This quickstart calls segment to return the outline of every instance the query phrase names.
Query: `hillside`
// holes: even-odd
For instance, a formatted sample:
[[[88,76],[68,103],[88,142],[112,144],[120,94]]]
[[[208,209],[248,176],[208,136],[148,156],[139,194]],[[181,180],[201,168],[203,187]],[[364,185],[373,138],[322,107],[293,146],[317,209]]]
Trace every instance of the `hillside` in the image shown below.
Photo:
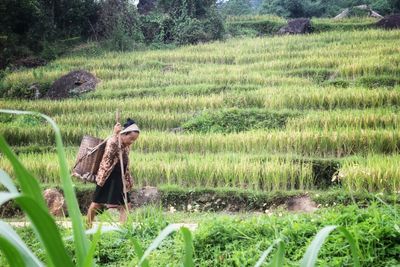
[[[122,53],[107,53],[91,56],[79,54],[62,58],[38,69],[14,72],[5,77],[2,89],[18,95],[35,82],[46,88],[56,79],[71,70],[84,69],[93,73],[102,81],[95,91],[80,98],[59,101],[43,100],[0,100],[0,108],[38,111],[53,117],[61,128],[71,166],[75,160],[77,148],[83,135],[88,134],[104,138],[110,134],[115,120],[115,109],[120,109],[124,117],[134,118],[143,131],[131,154],[131,169],[138,185],[176,185],[189,188],[198,186],[242,188],[268,191],[292,189],[308,190],[329,185],[334,174],[346,188],[373,191],[400,191],[400,172],[398,168],[400,143],[398,107],[400,103],[400,31],[386,31],[370,29],[363,31],[336,31],[310,35],[237,39],[168,50]],[[37,119],[0,115],[0,132],[20,154],[22,160],[45,183],[58,183],[56,155],[50,147],[53,143],[53,133],[45,123]],[[0,158],[0,166],[11,172],[9,163]],[[184,126],[185,131],[174,133],[171,129]]]

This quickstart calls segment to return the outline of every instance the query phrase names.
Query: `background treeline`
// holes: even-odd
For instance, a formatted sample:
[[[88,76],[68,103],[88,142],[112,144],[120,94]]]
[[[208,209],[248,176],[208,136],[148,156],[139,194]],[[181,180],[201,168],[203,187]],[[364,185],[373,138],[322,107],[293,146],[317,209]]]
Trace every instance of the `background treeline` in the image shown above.
[[[208,41],[222,38],[224,31],[224,27],[222,19],[213,0],[157,0],[152,2],[154,6],[151,11],[143,10],[141,15],[133,1],[124,0],[7,0],[1,0],[0,5],[0,68],[5,66],[17,58],[27,57],[33,54],[39,54],[46,59],[52,59],[61,51],[75,43],[88,38],[97,41],[101,41],[107,47],[117,50],[127,50],[150,44],[189,44]]]
[[[219,1],[219,7],[222,15],[227,16],[254,15],[263,15],[268,14],[275,15],[287,18],[308,17],[333,17],[340,13],[343,9],[365,4],[370,6],[374,10],[383,15],[398,12],[400,9],[400,0],[337,0],[333,1],[327,0],[230,0],[228,1]]]
[[[368,0],[340,0],[336,1],[318,0],[237,0],[224,1],[206,0],[141,0],[138,6],[131,0],[1,0],[0,5],[0,69],[4,68],[18,59],[36,55],[48,60],[52,59],[81,41],[88,39],[98,41],[105,47],[109,49],[122,51],[136,49],[150,45],[155,46],[191,44],[213,40],[222,39],[226,33],[231,33],[224,24],[224,19],[229,16],[264,14],[272,14],[287,18],[300,17],[330,17],[336,15],[344,8],[362,4],[368,4],[383,15],[396,12],[400,9],[400,0],[380,0],[376,1]]]

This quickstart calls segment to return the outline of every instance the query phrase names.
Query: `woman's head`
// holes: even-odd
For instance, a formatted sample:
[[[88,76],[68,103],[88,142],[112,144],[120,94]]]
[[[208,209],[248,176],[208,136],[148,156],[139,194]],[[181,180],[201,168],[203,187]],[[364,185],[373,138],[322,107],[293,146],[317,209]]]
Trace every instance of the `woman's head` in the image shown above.
[[[126,122],[124,124],[124,128],[121,132],[121,140],[124,145],[127,146],[131,145],[139,136],[140,132],[140,130],[136,124],[135,121],[129,118],[128,118]]]

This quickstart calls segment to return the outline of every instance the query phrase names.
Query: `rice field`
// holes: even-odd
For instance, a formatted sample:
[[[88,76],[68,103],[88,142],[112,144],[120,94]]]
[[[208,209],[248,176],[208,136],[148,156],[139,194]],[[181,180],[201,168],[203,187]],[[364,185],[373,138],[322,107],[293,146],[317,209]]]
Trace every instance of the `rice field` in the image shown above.
[[[337,172],[326,180],[337,179],[345,188],[375,192],[400,192],[400,173],[398,168],[400,145],[399,122],[400,88],[400,32],[371,29],[359,31],[337,31],[299,36],[285,36],[236,39],[169,50],[158,50],[123,53],[106,53],[100,56],[69,55],[36,70],[24,70],[8,74],[2,82],[2,89],[11,92],[26,88],[34,82],[46,87],[63,74],[76,69],[85,69],[95,74],[101,81],[95,91],[77,98],[59,101],[0,99],[0,109],[34,110],[51,116],[60,126],[70,165],[73,165],[81,138],[87,134],[103,138],[111,134],[117,107],[124,117],[134,118],[142,129],[142,133],[131,154],[131,170],[137,185],[176,185],[184,187],[229,187],[268,191],[281,190],[309,190],[316,187],[319,177],[308,159],[332,159],[341,163]],[[58,173],[55,154],[51,151],[38,151],[38,147],[46,148],[54,144],[54,135],[49,127],[41,119],[0,115],[0,132],[20,154],[22,161],[45,183],[58,183]],[[207,112],[212,113],[231,108],[277,113],[290,112],[296,115],[283,122],[280,128],[260,128],[234,132],[204,132],[172,130]],[[0,167],[10,171],[8,163],[0,157]]]

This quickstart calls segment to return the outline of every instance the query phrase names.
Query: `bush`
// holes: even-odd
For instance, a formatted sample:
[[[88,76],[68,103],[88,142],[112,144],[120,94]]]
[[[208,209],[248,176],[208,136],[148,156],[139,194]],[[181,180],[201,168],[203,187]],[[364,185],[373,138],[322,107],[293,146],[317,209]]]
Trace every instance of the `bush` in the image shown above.
[[[366,77],[361,77],[357,80],[357,84],[370,88],[383,87],[393,87],[399,84],[400,84],[400,79],[396,77],[388,76],[364,76]]]
[[[288,111],[271,111],[260,109],[243,109],[234,108],[230,109],[211,112],[213,111],[205,112],[183,124],[183,128],[190,131],[205,132],[221,132],[225,133],[246,131],[254,129],[273,129],[285,127],[287,119],[299,115],[299,113]]]

